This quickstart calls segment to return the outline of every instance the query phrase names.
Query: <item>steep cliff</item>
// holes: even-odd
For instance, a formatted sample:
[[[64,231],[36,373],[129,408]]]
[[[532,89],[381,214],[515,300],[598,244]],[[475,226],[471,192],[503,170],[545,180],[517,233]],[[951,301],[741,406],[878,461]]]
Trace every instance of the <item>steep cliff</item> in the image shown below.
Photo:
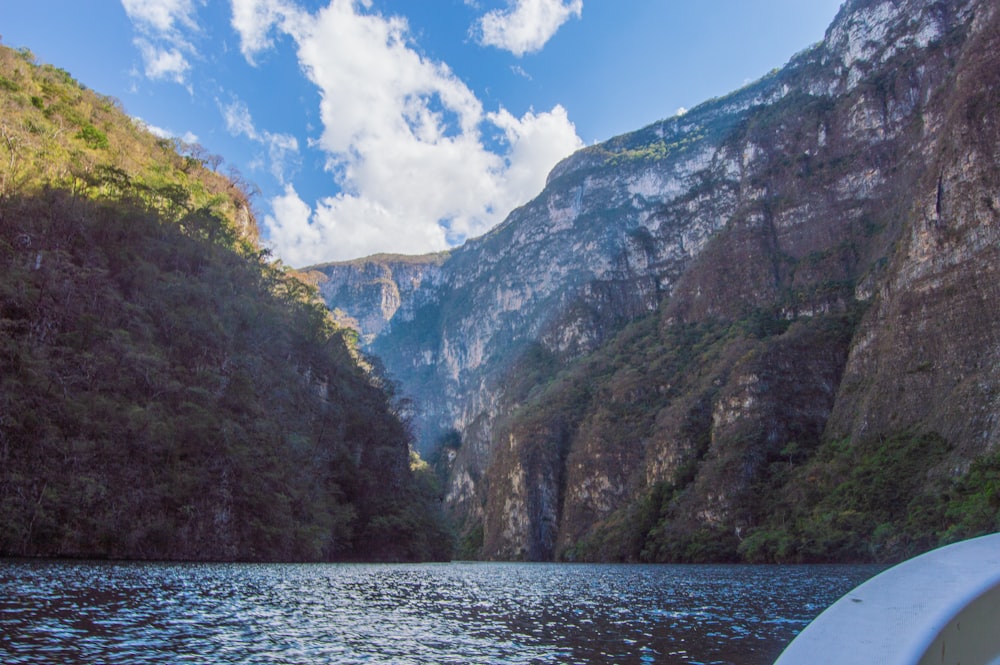
[[[580,151],[553,169],[544,191],[488,234],[455,250],[408,297],[370,343],[405,391],[415,397],[424,450],[445,439],[439,463],[449,476],[448,503],[465,526],[466,553],[490,558],[765,559],[863,557],[877,529],[887,558],[951,533],[964,514],[942,503],[939,524],[901,526],[905,513],[866,518],[854,545],[797,547],[809,534],[774,523],[775,506],[787,520],[849,519],[823,513],[822,496],[795,503],[807,482],[801,474],[822,472],[831,494],[855,480],[842,459],[875,459],[888,450],[923,451],[920,463],[905,470],[921,479],[894,498],[904,506],[929,493],[973,496],[975,488],[955,489],[997,445],[999,313],[996,283],[1000,178],[997,135],[1000,64],[998,10],[985,0],[851,0],[843,6],[822,42],[794,57],[786,67],[735,93],[636,132]],[[361,321],[371,312],[328,300]]]
[[[358,331],[365,342],[370,342],[381,334],[390,321],[397,318],[401,321],[412,320],[416,309],[440,281],[440,267],[448,258],[447,252],[425,256],[377,255],[358,260],[317,265],[307,270],[305,277],[317,286],[325,301],[334,305],[334,313]],[[348,312],[356,314],[359,318],[354,318]]]

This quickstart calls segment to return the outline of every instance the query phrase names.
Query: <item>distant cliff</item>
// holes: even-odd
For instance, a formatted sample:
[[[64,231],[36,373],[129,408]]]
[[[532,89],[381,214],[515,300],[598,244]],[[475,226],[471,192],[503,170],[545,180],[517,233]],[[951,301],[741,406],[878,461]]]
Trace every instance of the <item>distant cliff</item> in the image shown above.
[[[987,0],[848,0],[822,40],[758,82],[678,116],[576,153],[554,168],[543,192],[491,232],[433,261],[419,279],[394,277],[401,260],[375,257],[324,271],[327,302],[355,319],[404,392],[415,398],[420,442],[448,479],[447,503],[463,525],[465,554],[501,559],[748,560],[892,559],[964,534],[1000,528],[1000,459],[994,459],[1000,440],[1000,255],[1000,11]]]
[[[344,309],[334,308],[335,315],[343,317],[369,342],[382,333],[391,319],[412,320],[415,308],[420,304],[421,296],[432,291],[434,284],[439,283],[441,266],[448,258],[447,252],[423,256],[378,255],[356,260],[312,266],[305,274],[306,278],[317,286],[322,297],[329,303],[343,303],[344,307],[361,318],[355,320]]]

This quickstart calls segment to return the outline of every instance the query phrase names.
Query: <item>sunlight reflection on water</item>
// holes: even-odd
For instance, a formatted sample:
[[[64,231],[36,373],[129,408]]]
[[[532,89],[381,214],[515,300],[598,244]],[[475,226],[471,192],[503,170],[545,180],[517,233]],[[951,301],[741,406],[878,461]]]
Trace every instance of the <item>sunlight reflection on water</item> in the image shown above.
[[[45,663],[260,663],[301,664],[332,663],[737,663],[747,665],[771,663],[787,642],[829,603],[881,569],[870,566],[643,566],[475,563],[387,565],[158,564],[0,561],[0,662],[10,665]]]

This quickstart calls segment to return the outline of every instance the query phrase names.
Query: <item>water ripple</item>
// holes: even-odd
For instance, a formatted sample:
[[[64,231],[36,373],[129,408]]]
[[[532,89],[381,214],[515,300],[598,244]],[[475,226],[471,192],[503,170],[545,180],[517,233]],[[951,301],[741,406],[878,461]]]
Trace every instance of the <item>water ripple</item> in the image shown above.
[[[529,564],[329,565],[176,564],[2,561],[0,565],[0,662],[10,665],[60,663],[143,665],[157,663],[323,664],[594,663],[770,663],[792,636],[833,600],[880,569],[854,566],[606,566]]]

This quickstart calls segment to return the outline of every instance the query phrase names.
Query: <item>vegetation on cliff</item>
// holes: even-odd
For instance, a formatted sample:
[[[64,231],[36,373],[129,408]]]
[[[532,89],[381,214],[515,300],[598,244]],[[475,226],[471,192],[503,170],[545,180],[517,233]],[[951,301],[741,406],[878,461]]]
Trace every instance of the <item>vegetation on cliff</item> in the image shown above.
[[[821,41],[764,78],[685,113],[577,152],[552,169],[545,189],[492,231],[453,250],[444,262],[384,257],[323,267],[324,293],[372,336],[371,346],[417,404],[415,426],[445,488],[446,504],[460,525],[463,558],[670,561],[790,561],[895,560],[939,544],[1000,528],[1000,344],[1000,9],[989,0],[849,0]],[[433,279],[414,279],[413,265],[434,265]]]
[[[966,473],[951,471],[953,446],[935,432],[900,432],[855,440],[826,438],[822,422],[803,418],[794,412],[820,406],[813,385],[795,370],[783,377],[772,368],[806,346],[814,353],[826,349],[832,360],[829,371],[841,368],[864,310],[854,309],[793,323],[758,310],[735,322],[713,321],[680,325],[667,323],[661,312],[633,323],[602,349],[562,369],[540,347],[524,354],[514,371],[509,396],[518,406],[496,426],[501,434],[520,442],[518,450],[499,451],[490,474],[498,477],[547,465],[560,476],[555,484],[565,493],[576,468],[597,466],[613,479],[618,468],[633,469],[630,480],[617,490],[628,499],[608,515],[580,514],[564,506],[560,534],[553,529],[544,557],[575,561],[809,563],[851,561],[898,561],[943,544],[1000,530],[1000,455],[979,455]],[[724,454],[712,449],[712,437],[720,437],[725,377],[765,375],[771,412],[770,429],[747,430],[727,442]],[[667,439],[680,451],[668,469],[643,473],[643,456]],[[478,523],[466,524],[467,556],[502,551]],[[728,494],[733,510],[708,522],[696,512],[706,493]]]
[[[439,511],[431,472],[409,456],[410,433],[391,387],[357,350],[355,334],[336,325],[313,289],[272,261],[257,243],[247,182],[217,173],[221,161],[199,148],[157,138],[122,113],[116,102],[84,89],[64,71],[36,63],[29,51],[0,50],[0,555],[249,560],[422,559],[449,557],[450,539]]]
[[[468,364],[454,352],[455,377],[486,376],[474,407],[442,411],[464,425],[461,444],[439,459],[452,478],[448,497],[462,524],[462,545],[484,558],[653,561],[894,561],[951,541],[1000,529],[999,413],[1000,192],[1000,13],[990,2],[963,0],[947,12],[928,0],[907,0],[891,5],[861,0],[846,3],[823,43],[795,57],[789,66],[740,92],[572,156],[555,170],[545,191],[492,235],[523,244],[517,253],[466,249],[443,267],[452,281],[504,296],[496,301],[538,302],[543,283],[550,306],[533,319],[480,327],[474,313],[461,327],[427,318],[453,349],[469,337],[487,351]],[[521,286],[509,275],[529,274],[541,266],[558,276]],[[556,267],[594,266],[591,275],[565,277]],[[504,260],[504,270],[458,270]],[[382,345],[404,341],[401,324]]]

